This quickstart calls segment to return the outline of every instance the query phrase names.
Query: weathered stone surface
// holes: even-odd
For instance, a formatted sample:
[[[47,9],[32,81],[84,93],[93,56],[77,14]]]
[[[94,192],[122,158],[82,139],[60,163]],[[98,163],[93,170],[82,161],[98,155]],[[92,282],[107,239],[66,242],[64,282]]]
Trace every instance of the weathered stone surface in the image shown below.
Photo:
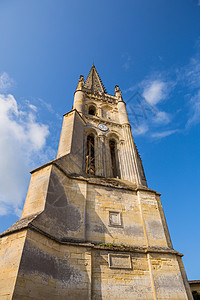
[[[90,290],[89,285],[88,271],[90,270],[90,256],[87,255],[89,249],[81,247],[65,245],[61,245],[38,233],[29,230],[27,236],[24,248],[13,297],[15,299],[22,299],[25,295],[29,299],[69,299],[88,299]]]
[[[109,267],[111,268],[120,269],[132,269],[132,266],[131,259],[130,255],[124,254],[108,254]]]
[[[189,281],[189,285],[191,289],[194,299],[198,299],[200,296],[200,280],[191,280],[193,281]]]
[[[99,76],[94,65],[84,86],[83,76],[80,77],[77,89],[75,93],[73,110],[64,116],[63,124],[57,158],[33,171],[21,219],[1,235],[0,246],[0,299],[50,299],[92,300],[121,299],[125,300],[132,299],[193,299],[180,254],[173,249],[159,194],[148,188],[141,160],[133,139],[125,105],[122,98],[120,88],[116,86],[114,96],[106,94]],[[89,156],[93,155],[93,173],[87,171]],[[87,137],[92,134],[93,148],[89,148]],[[93,115],[88,114],[91,107]]]
[[[0,295],[0,299],[12,299],[12,296],[14,291],[18,273],[18,271],[25,241],[26,237],[26,231],[22,231],[22,232],[15,233],[9,236],[7,236],[3,237],[0,241]]]

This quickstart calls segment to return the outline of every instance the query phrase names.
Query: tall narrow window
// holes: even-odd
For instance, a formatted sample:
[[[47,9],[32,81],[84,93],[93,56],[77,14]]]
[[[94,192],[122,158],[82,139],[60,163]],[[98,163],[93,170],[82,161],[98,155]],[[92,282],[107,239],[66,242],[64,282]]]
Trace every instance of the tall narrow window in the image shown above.
[[[111,159],[112,175],[115,179],[118,175],[117,168],[116,151],[117,150],[116,148],[116,141],[114,140],[110,140],[109,143],[110,151]]]
[[[95,152],[94,145],[95,147],[94,140],[94,136],[95,135],[92,134],[88,135],[87,140],[87,144],[86,161],[86,173],[90,174],[95,175]]]

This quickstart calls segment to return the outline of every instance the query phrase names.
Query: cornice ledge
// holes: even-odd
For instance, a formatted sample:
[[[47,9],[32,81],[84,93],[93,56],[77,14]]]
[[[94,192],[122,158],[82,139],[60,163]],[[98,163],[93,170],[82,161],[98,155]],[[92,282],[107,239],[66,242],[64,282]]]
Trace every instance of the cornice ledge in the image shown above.
[[[124,246],[109,244],[99,244],[88,241],[69,238],[60,239],[42,230],[34,225],[30,223],[29,224],[17,230],[3,234],[1,234],[1,237],[12,234],[13,233],[17,231],[22,231],[26,229],[29,230],[27,229],[33,230],[60,244],[76,246],[87,247],[100,250],[116,252],[130,252],[135,253],[137,252],[146,254],[149,253],[156,253],[173,254],[181,257],[184,255],[183,254],[177,251],[172,248],[160,247],[146,247],[128,246],[122,245]]]
[[[84,122],[86,125],[86,121],[85,118],[76,110],[78,109],[73,109],[63,115],[63,117],[68,115],[74,112],[76,112],[79,116]]]
[[[163,195],[162,194],[154,190],[144,186],[137,186],[136,190],[137,192],[140,191],[144,191],[151,192],[159,196]]]

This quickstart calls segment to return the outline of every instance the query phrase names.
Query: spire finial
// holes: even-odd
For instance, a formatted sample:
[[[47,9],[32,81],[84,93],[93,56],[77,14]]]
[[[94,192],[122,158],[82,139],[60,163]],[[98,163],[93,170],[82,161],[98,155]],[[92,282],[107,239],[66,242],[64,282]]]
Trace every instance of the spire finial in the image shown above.
[[[82,89],[84,85],[84,76],[82,75],[80,75],[78,83],[76,90],[82,90]]]
[[[115,85],[115,95],[118,99],[122,100],[122,93],[118,85]]]

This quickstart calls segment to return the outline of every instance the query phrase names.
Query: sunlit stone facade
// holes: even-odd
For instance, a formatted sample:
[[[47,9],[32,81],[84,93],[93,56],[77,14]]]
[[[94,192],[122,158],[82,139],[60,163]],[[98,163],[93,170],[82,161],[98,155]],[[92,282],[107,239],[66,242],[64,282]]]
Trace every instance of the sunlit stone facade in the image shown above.
[[[75,92],[73,110],[64,115],[60,140],[56,159],[32,171],[32,175],[21,219],[1,235],[0,248],[0,299],[96,299],[193,299],[191,294],[180,253],[173,249],[160,198],[160,194],[148,188],[140,156],[134,143],[125,104],[118,86],[115,87],[115,95],[108,95],[95,68],[93,65],[86,80],[81,75]]]

